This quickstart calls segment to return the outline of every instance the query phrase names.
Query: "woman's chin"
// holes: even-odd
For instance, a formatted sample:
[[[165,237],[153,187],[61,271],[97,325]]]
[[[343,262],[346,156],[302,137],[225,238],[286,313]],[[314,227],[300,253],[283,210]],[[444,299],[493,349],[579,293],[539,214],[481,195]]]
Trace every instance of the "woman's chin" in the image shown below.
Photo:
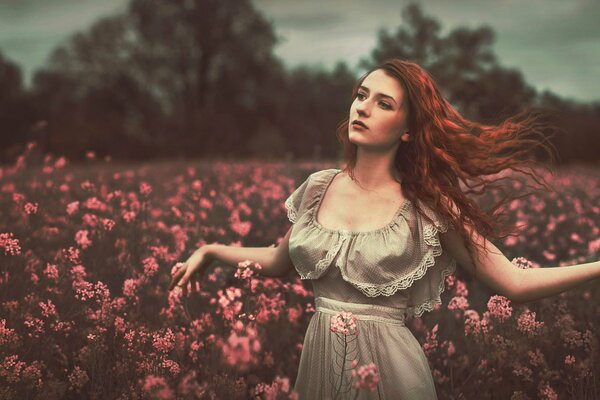
[[[351,143],[357,144],[360,142],[364,142],[364,136],[361,132],[354,130],[350,129],[349,131],[348,138]]]

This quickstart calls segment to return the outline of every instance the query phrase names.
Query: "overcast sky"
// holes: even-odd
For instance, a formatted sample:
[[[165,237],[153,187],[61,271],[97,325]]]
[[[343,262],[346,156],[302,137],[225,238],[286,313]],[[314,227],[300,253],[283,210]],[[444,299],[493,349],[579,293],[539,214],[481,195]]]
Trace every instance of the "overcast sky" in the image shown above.
[[[424,0],[420,2],[426,15],[434,17],[441,25],[442,36],[457,26],[477,27],[487,24],[496,32],[495,52],[501,65],[515,67],[522,71],[526,80],[539,90],[548,89],[562,96],[584,101],[600,100],[600,0]],[[302,63],[330,68],[339,60],[345,61],[354,68],[361,57],[367,57],[376,44],[376,32],[383,27],[394,33],[401,22],[401,12],[409,0],[252,0],[257,8],[272,22],[281,40],[274,51],[287,65],[294,66]],[[43,64],[52,49],[75,32],[83,30],[99,17],[124,11],[129,0],[0,0],[0,50],[5,56],[21,65],[28,83],[32,71]]]

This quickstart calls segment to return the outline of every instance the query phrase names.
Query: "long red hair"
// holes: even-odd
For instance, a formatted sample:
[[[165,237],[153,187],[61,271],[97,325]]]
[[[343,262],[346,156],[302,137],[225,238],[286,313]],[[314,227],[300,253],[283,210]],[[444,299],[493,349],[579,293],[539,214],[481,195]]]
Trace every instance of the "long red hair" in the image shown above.
[[[415,196],[442,217],[447,219],[455,230],[460,234],[474,264],[475,244],[473,237],[474,231],[489,239],[501,239],[519,234],[519,230],[503,220],[508,216],[503,207],[515,199],[527,196],[534,192],[511,196],[504,191],[501,200],[485,212],[467,194],[481,194],[488,188],[505,188],[494,183],[501,179],[518,179],[507,174],[498,173],[507,169],[521,172],[530,176],[547,190],[554,190],[536,170],[535,166],[548,167],[535,159],[535,148],[540,147],[548,153],[552,162],[556,160],[552,150],[557,151],[552,144],[546,145],[548,135],[558,128],[542,122],[543,113],[526,110],[507,119],[497,126],[480,124],[464,118],[442,96],[432,77],[417,64],[400,59],[389,59],[364,74],[352,88],[352,98],[356,97],[358,88],[369,74],[376,70],[382,70],[389,76],[400,82],[408,100],[408,130],[411,140],[400,144],[394,160],[400,181],[419,213],[432,223],[415,200]],[[345,162],[344,170],[353,178],[353,170],[356,164],[357,146],[348,140],[348,118],[337,127],[336,134],[343,147]],[[534,138],[525,138],[528,134],[541,136],[539,140]],[[486,179],[485,175],[498,174],[495,179]],[[461,182],[469,189],[463,192],[460,186]],[[522,168],[532,167],[530,172]]]

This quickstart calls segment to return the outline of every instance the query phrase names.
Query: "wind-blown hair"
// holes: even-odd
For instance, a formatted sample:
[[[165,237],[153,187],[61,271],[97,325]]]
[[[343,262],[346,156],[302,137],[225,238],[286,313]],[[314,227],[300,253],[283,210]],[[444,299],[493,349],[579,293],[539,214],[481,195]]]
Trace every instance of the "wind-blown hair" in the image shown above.
[[[382,70],[402,85],[407,101],[409,142],[401,142],[395,157],[394,163],[406,196],[412,201],[419,213],[431,222],[415,201],[415,196],[442,217],[447,219],[460,235],[475,266],[474,256],[476,248],[482,246],[473,240],[474,230],[487,239],[503,239],[509,236],[518,236],[519,230],[502,220],[507,214],[503,207],[517,198],[528,196],[540,189],[515,196],[508,195],[501,185],[493,183],[503,179],[519,180],[504,172],[509,169],[527,174],[547,190],[555,191],[534,168],[543,164],[528,156],[535,155],[534,149],[539,146],[549,154],[552,162],[556,159],[549,146],[544,143],[555,127],[541,122],[542,113],[524,111],[507,119],[497,126],[480,124],[464,118],[444,99],[431,76],[417,64],[400,59],[389,59],[364,74],[353,87],[352,98],[356,97],[359,86],[370,73],[376,70]],[[353,170],[356,164],[357,146],[348,140],[348,118],[336,130],[336,136],[343,146],[345,164],[344,169],[354,180]],[[501,200],[485,212],[467,194],[483,194],[488,188],[499,188],[502,193]],[[528,134],[541,136],[541,140],[524,138]],[[486,179],[485,175],[496,175],[496,178]],[[532,167],[530,172],[521,168],[528,166]],[[468,188],[464,193],[460,183]]]

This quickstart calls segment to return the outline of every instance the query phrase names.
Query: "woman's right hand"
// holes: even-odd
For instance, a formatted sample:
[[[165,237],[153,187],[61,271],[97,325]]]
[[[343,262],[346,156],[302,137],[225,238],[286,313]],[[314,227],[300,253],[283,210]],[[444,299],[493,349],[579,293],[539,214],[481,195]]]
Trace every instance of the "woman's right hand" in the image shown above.
[[[173,277],[168,290],[172,290],[176,285],[182,288],[184,296],[187,296],[187,289],[188,283],[191,283],[191,291],[198,291],[196,284],[202,282],[206,269],[212,260],[211,259],[207,251],[207,247],[206,245],[196,250],[184,263],[181,263],[182,266],[172,272]]]

